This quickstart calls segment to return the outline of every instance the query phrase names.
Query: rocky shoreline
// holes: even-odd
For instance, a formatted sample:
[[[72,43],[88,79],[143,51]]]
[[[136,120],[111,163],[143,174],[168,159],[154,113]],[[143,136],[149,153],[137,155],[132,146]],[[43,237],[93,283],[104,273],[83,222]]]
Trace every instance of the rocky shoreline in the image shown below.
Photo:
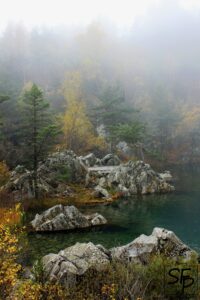
[[[115,155],[109,154],[101,159],[95,157],[93,153],[83,156],[78,156],[71,151],[64,151],[51,154],[45,161],[40,163],[38,170],[38,185],[40,197],[61,197],[68,198],[73,195],[74,191],[70,184],[84,185],[90,192],[92,197],[104,199],[106,203],[115,198],[112,196],[118,194],[118,197],[130,197],[134,195],[143,195],[157,193],[168,193],[174,191],[174,187],[172,184],[172,176],[168,170],[160,173],[153,170],[150,165],[140,161],[129,161],[124,163]],[[148,236],[143,234],[138,237],[128,244],[113,248],[107,249],[102,245],[96,245],[91,242],[85,243],[77,243],[56,253],[50,253],[41,259],[44,279],[45,282],[59,283],[67,287],[74,284],[91,270],[98,272],[105,272],[107,267],[116,262],[126,265],[130,263],[148,265],[151,261],[152,257],[161,255],[167,258],[171,258],[176,261],[180,259],[187,261],[194,257],[197,259],[197,253],[181,241],[173,232],[163,228],[154,228],[152,234]],[[69,206],[58,204],[40,214],[36,214],[34,219],[31,223],[32,229],[36,232],[54,232],[64,230],[73,230],[105,225],[107,221],[103,216],[97,213],[89,215],[82,214],[74,205]],[[33,173],[22,166],[18,166],[11,174],[10,181],[1,189],[13,195],[17,202],[22,199],[30,199],[34,198],[34,188]],[[34,274],[30,274],[30,278],[33,278]]]
[[[189,260],[193,257],[197,257],[197,253],[186,245],[171,231],[161,228],[154,228],[152,234],[148,236],[143,234],[141,235],[130,243],[126,245],[109,249],[104,248],[102,245],[95,245],[91,242],[87,243],[78,243],[61,251],[57,254],[52,254],[45,255],[42,259],[45,280],[52,282],[58,282],[66,286],[76,283],[77,278],[82,276],[90,270],[94,270],[98,272],[104,272],[107,266],[116,261],[126,264],[131,262],[139,264],[148,264],[153,256],[160,255],[173,259],[176,261],[182,258],[185,262]]]
[[[122,163],[116,155],[109,154],[101,159],[95,157],[93,153],[83,156],[78,157],[73,151],[67,151],[57,152],[52,154],[43,162],[41,162],[38,168],[38,188],[40,197],[69,197],[73,194],[73,190],[69,186],[70,183],[83,184],[88,188],[92,189],[92,195],[97,198],[111,199],[112,195],[117,193],[119,197],[126,197],[138,194],[166,193],[174,191],[174,188],[171,184],[172,177],[169,171],[162,173],[155,172],[148,163],[147,165],[142,161],[130,161],[126,163]],[[33,173],[22,166],[18,166],[11,173],[10,179],[6,185],[1,188],[1,191],[5,191],[13,196],[16,201],[24,199],[30,199],[34,198],[34,188]]]

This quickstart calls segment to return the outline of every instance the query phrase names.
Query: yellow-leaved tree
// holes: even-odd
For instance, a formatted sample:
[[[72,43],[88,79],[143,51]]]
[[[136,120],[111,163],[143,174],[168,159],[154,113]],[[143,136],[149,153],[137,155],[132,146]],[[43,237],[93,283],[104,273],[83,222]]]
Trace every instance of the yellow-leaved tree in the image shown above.
[[[72,72],[68,72],[66,75],[63,87],[63,92],[66,102],[66,110],[63,114],[62,119],[64,138],[64,146],[69,149],[79,154],[85,153],[93,150],[96,148],[101,149],[105,149],[105,142],[103,138],[96,135],[94,128],[86,113],[86,106],[84,101],[84,97],[83,84],[80,72],[76,71]]]

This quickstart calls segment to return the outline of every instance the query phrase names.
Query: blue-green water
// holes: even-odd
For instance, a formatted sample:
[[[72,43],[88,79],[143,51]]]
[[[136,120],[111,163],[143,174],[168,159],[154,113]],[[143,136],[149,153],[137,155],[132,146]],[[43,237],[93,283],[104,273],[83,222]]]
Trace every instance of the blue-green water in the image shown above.
[[[111,247],[128,243],[141,234],[150,234],[155,226],[164,227],[174,231],[182,240],[193,248],[200,252],[200,172],[194,171],[179,170],[174,172],[176,179],[175,183],[176,191],[170,194],[160,195],[150,195],[143,197],[136,196],[128,199],[121,199],[109,205],[101,205],[84,208],[80,211],[89,213],[94,212],[98,212],[105,216],[108,221],[108,225],[101,227],[95,228],[85,231],[42,234],[30,234],[28,237],[29,256],[31,260],[49,253],[56,253],[60,250],[72,245],[77,242],[86,242],[91,241],[95,243],[100,243],[106,247]]]

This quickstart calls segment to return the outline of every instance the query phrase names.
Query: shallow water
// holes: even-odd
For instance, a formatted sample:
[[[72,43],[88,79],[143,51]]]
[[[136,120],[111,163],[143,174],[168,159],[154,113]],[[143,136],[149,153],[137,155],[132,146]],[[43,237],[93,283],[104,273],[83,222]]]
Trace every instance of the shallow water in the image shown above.
[[[173,231],[186,243],[193,248],[200,252],[200,172],[192,170],[175,170],[173,173],[176,179],[175,183],[176,191],[170,194],[160,195],[137,196],[127,199],[121,199],[109,205],[100,205],[81,209],[81,211],[89,213],[98,212],[105,216],[108,221],[108,225],[92,229],[74,232],[49,233],[41,234],[30,234],[28,237],[28,260],[32,261],[37,258],[49,253],[56,253],[60,250],[72,245],[77,242],[88,242],[99,243],[107,247],[111,247],[128,243],[141,234],[150,234],[155,226],[164,227]]]

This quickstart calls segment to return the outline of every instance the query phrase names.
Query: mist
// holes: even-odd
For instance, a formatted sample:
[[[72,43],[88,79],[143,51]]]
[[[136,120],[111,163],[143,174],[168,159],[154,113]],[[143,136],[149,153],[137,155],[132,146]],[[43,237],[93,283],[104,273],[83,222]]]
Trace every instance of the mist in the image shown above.
[[[0,299],[48,300],[115,299],[199,299],[198,280],[200,240],[199,214],[200,208],[200,33],[200,0],[16,0],[1,1],[0,34]]]
[[[37,24],[37,19],[32,18],[32,25],[24,23],[26,19],[19,21],[13,20],[5,25],[0,38],[0,88],[1,94],[10,94],[11,100],[1,106],[9,125],[11,117],[16,118],[16,104],[23,88],[29,82],[34,82],[42,88],[56,113],[61,113],[65,104],[62,89],[67,73],[77,71],[82,75],[84,98],[89,113],[96,104],[103,88],[118,82],[124,92],[127,103],[140,112],[140,119],[147,124],[149,131],[149,137],[153,136],[160,144],[165,143],[166,151],[177,160],[189,157],[198,156],[200,138],[196,134],[200,125],[199,108],[200,76],[200,66],[198,62],[200,58],[200,42],[199,35],[200,21],[198,8],[191,1],[189,7],[187,1],[152,1],[148,6],[144,0],[143,6],[138,7],[135,1],[136,12],[133,16],[132,22],[129,14],[128,22],[124,22],[125,17],[113,20],[109,15],[95,14],[95,10],[88,6],[88,16],[92,11],[90,23],[85,22],[81,19],[74,22],[57,22],[51,23],[52,18],[45,18],[49,21],[45,25]],[[192,145],[196,150],[191,150],[189,146],[180,153],[182,143],[191,144],[189,140],[194,132]],[[86,6],[82,15],[87,11]],[[127,7],[122,13],[126,13]]]

